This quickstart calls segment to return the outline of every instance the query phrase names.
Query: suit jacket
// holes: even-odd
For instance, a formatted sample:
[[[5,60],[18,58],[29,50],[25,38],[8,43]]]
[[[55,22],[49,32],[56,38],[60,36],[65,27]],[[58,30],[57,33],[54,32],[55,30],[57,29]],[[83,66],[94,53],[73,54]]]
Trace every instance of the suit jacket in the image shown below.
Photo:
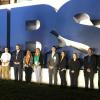
[[[88,61],[89,57],[88,55],[84,57],[84,63],[83,61],[84,65],[84,71],[85,71],[89,68],[91,70],[95,73],[97,72],[97,57],[94,53],[92,56],[91,54],[91,65]]]
[[[48,57],[48,66],[50,66],[57,67],[59,64],[59,57],[58,53],[55,53],[53,57],[52,56],[52,52]],[[54,59],[54,58],[56,58],[55,62]]]
[[[61,60],[60,58],[59,65],[59,69],[67,69],[68,65],[68,61],[66,57],[65,57]]]
[[[80,60],[78,59],[77,58],[75,62],[72,58],[69,62],[69,68],[70,70],[79,71],[81,67]]]
[[[12,61],[14,65],[14,62],[20,62],[21,67],[23,64],[23,59],[24,57],[23,52],[24,51],[20,50],[17,56],[17,60],[16,57],[16,52],[18,51],[14,51],[12,54]]]

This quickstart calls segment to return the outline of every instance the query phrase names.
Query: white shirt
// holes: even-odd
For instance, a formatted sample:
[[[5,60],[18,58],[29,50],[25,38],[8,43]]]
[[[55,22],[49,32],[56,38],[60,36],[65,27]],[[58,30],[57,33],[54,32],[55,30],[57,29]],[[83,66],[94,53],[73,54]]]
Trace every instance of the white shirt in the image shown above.
[[[56,53],[52,53],[52,57],[54,61],[55,63],[56,61],[56,56],[54,56],[55,54]]]
[[[52,58],[53,58],[55,53],[53,51],[52,54]]]
[[[9,66],[9,63],[11,59],[11,54],[9,53],[2,53],[1,58],[2,66]]]

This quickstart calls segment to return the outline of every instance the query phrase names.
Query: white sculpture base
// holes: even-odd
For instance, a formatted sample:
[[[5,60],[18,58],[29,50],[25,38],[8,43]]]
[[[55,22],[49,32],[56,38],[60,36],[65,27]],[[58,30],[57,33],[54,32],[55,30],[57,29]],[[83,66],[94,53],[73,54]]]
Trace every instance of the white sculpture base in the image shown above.
[[[49,68],[42,68],[42,82],[40,83],[44,83],[48,84],[49,82],[48,69]],[[84,88],[85,87],[84,76],[83,70],[80,70],[78,81],[78,87],[83,87]],[[97,89],[98,89],[98,73],[96,73],[94,77],[94,88]],[[70,86],[70,80],[69,73],[69,69],[68,71],[67,69],[66,74],[67,85]],[[11,67],[11,79],[14,80],[14,69],[15,68]],[[32,76],[32,82],[36,82],[35,74],[33,71]],[[59,71],[57,75],[58,77],[58,85],[60,85],[60,82]],[[23,70],[23,81],[25,81],[25,73]]]

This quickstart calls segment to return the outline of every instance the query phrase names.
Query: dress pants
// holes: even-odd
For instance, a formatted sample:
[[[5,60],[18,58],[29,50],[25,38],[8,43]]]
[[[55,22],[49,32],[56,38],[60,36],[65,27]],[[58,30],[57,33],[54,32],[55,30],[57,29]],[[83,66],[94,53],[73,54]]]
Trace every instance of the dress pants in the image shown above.
[[[27,83],[31,82],[32,72],[32,68],[30,67],[25,67],[25,79]]]
[[[41,83],[41,66],[34,66],[34,70],[36,78],[36,82],[39,83]]]
[[[84,72],[85,82],[85,88],[88,88],[89,82],[90,79],[90,88],[93,89],[94,87],[93,78],[94,80],[94,72],[92,71],[90,72]]]
[[[98,71],[98,87],[100,91],[100,68]]]
[[[57,68],[54,68],[50,69],[49,67],[49,84],[52,85],[53,84],[52,80],[53,81],[54,78],[54,85],[57,85]]]
[[[19,81],[17,80],[22,81],[22,72],[23,70],[21,65],[17,64],[15,64],[14,67],[14,71],[15,81]]]
[[[73,74],[71,71],[72,70],[69,71],[70,77],[71,87],[78,87],[78,81],[79,71],[75,71],[75,69]]]
[[[2,66],[0,64],[0,79],[2,79]]]
[[[66,79],[66,70],[61,71],[60,69],[59,72],[61,81],[61,85],[64,86],[68,85],[67,84]]]
[[[6,79],[6,80],[10,79],[10,75],[9,70],[10,72],[10,67],[8,66],[2,66],[2,79]]]

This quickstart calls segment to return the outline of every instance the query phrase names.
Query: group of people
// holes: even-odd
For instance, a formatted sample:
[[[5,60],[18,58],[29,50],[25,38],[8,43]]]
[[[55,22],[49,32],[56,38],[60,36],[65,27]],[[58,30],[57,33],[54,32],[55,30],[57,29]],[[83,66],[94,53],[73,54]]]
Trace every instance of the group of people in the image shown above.
[[[51,50],[52,51],[48,58],[48,62],[49,74],[49,84],[52,85],[52,78],[54,78],[54,84],[57,85],[57,73],[59,70],[59,73],[61,81],[61,86],[65,86],[67,85],[66,78],[66,69],[69,68],[70,72],[69,70],[71,85],[71,87],[77,87],[79,71],[81,67],[80,61],[77,55],[77,53],[73,53],[72,58],[73,59],[68,60],[67,56],[65,51],[61,51],[60,55],[60,57],[56,51],[56,47],[54,45]]]
[[[56,86],[57,82],[57,73],[59,70],[59,73],[61,81],[61,86],[65,86],[67,85],[66,78],[66,69],[70,69],[69,70],[70,79],[71,87],[75,88],[78,87],[78,79],[79,73],[81,68],[83,67],[84,76],[85,84],[85,88],[88,89],[89,87],[89,80],[90,82],[90,88],[93,89],[94,89],[94,81],[93,83],[95,73],[97,73],[97,68],[98,70],[98,85],[100,89],[100,67],[99,69],[100,65],[100,59],[99,55],[97,55],[93,53],[93,49],[91,48],[88,49],[87,54],[83,59],[83,61],[79,60],[81,59],[79,58],[77,53],[73,53],[71,59],[68,60],[66,54],[66,52],[65,51],[61,51],[60,55],[60,57],[56,51],[56,47],[54,45],[51,50],[52,51],[48,58],[48,62],[49,74],[49,84],[52,85],[53,81],[52,83],[52,78],[54,78],[54,83]]]
[[[39,48],[36,48],[35,52],[32,54],[30,50],[27,50],[25,54],[24,53],[21,49],[21,47],[18,43],[16,46],[16,50],[13,52],[11,53],[13,54],[9,53],[9,52],[8,48],[6,48],[4,49],[4,53],[1,53],[0,56],[1,56],[0,59],[1,63],[0,61],[0,78],[3,79],[7,80],[10,79],[10,63],[14,64],[12,65],[14,69],[14,75],[15,81],[22,81],[23,77],[23,69],[25,72],[25,79],[27,83],[30,83],[31,82],[32,72],[34,71],[36,76],[36,80],[39,84],[41,81],[41,69],[43,65],[43,60],[41,52]]]
[[[70,77],[71,87],[78,87],[78,78],[81,67],[84,66],[84,72],[85,84],[85,88],[89,88],[89,80],[90,82],[90,88],[92,89],[94,88],[94,84],[93,81],[95,73],[97,73],[97,68],[98,70],[98,85],[100,88],[100,67],[99,69],[100,63],[100,57],[94,54],[92,48],[89,48],[87,52],[87,56],[84,57],[83,62],[83,64],[80,60],[77,53],[73,53],[72,56],[72,58],[68,60],[68,59],[67,55],[65,51],[61,51],[59,56],[55,46],[52,46],[51,51],[52,52],[48,55],[47,64],[49,76],[49,85],[51,86],[52,84],[57,85],[57,73],[59,72],[60,77],[61,81],[61,86],[65,86],[67,85],[66,76],[66,69],[69,69],[69,73]],[[36,77],[36,81],[39,83],[41,83],[41,72],[44,65],[44,58],[39,48],[36,48],[34,53],[33,53],[29,50],[28,49],[24,55],[24,53],[21,49],[20,45],[18,43],[16,46],[16,50],[10,54],[8,48],[5,48],[3,53],[0,53],[0,78],[2,79],[6,79],[6,80],[10,79],[10,63],[12,62],[14,69],[14,73],[15,81],[22,81],[23,75],[23,69],[25,72],[25,79],[27,83],[31,83],[32,73],[34,70]],[[54,84],[53,82],[54,80]]]

